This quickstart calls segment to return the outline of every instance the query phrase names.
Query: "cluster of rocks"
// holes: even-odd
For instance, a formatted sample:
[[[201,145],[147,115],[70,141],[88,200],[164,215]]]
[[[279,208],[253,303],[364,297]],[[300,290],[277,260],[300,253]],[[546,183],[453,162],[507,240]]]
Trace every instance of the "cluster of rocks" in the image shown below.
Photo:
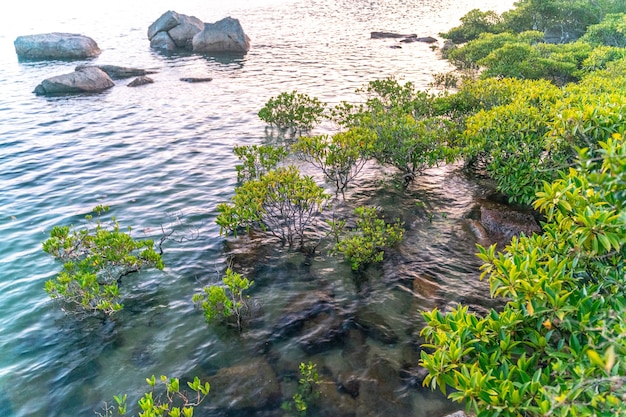
[[[245,336],[258,339],[258,352],[229,366],[215,370],[195,371],[211,382],[211,387],[221,393],[205,407],[215,410],[228,410],[229,415],[260,415],[269,408],[278,409],[281,403],[290,399],[297,386],[298,355],[282,354],[286,346],[296,346],[308,355],[317,354],[322,359],[329,351],[340,351],[340,365],[334,364],[331,358],[327,364],[323,359],[317,361],[320,383],[315,387],[320,395],[315,404],[327,415],[338,417],[377,417],[383,415],[415,415],[415,405],[410,397],[397,394],[408,389],[419,389],[427,396],[433,395],[428,388],[420,387],[427,371],[419,367],[419,344],[403,342],[393,325],[367,302],[347,306],[326,289],[301,292],[290,300],[267,331],[253,331]],[[424,407],[433,407],[429,415],[441,415],[445,412],[454,412],[454,405],[442,412],[440,404],[425,402]],[[382,353],[384,346],[400,345],[398,356],[390,357]],[[282,415],[269,412],[267,416]]]
[[[239,20],[229,17],[214,23],[204,23],[195,17],[168,11],[156,20],[148,29],[148,36],[152,48],[166,52],[185,50],[200,53],[247,53],[250,48],[250,39],[244,32]],[[137,77],[126,86],[133,87],[153,83],[153,79],[147,76],[156,72],[137,68],[131,68],[112,65],[82,65],[77,67],[74,72],[45,79],[32,91],[38,95],[50,95],[74,93],[92,93],[104,91],[115,86],[114,80]],[[20,36],[13,42],[19,60],[70,60],[95,58],[101,54],[101,50],[95,41],[90,37],[78,34],[56,32],[43,34]],[[211,81],[210,77],[185,77],[180,80],[193,83]]]
[[[167,11],[148,28],[148,36],[152,48],[172,52],[178,50],[187,50],[199,53],[213,53],[217,52],[244,53],[248,52],[250,48],[250,38],[244,33],[239,20],[229,17],[214,23],[204,23],[196,17],[177,13],[173,11]]]
[[[420,37],[416,34],[403,34],[392,32],[375,31],[371,33],[371,39],[400,39],[400,43],[406,43],[421,42],[431,44],[438,42],[436,38],[429,36],[424,37]],[[401,46],[395,44],[390,47],[395,48],[401,48]]]
[[[147,74],[151,74],[156,72],[137,68],[133,68],[110,65],[80,65],[76,67],[74,72],[51,77],[44,80],[35,88],[34,93],[38,95],[49,95],[75,93],[91,93],[103,91],[115,86],[114,80],[136,77],[128,86],[132,87],[146,84],[154,82]]]

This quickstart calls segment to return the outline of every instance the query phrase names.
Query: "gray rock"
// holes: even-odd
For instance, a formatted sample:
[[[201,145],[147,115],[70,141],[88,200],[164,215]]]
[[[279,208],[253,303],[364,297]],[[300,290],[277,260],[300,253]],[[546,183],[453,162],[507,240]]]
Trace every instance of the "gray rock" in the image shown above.
[[[208,77],[184,77],[179,79],[182,81],[190,83],[194,83],[207,82],[212,81],[212,78]]]
[[[408,37],[404,39],[403,38],[400,42],[406,43],[417,42],[432,43],[436,43],[438,39],[429,36],[427,37]]]
[[[169,35],[168,32],[160,32],[154,36],[150,41],[150,47],[154,49],[165,51],[174,51],[177,49],[176,45],[173,40]]]
[[[169,51],[173,51],[177,49],[183,49],[192,50],[192,37],[204,29],[204,24],[201,20],[195,17],[177,13],[174,11],[168,11],[158,18],[148,29],[148,39],[150,40],[152,48]]]
[[[508,242],[513,236],[517,236],[523,233],[527,236],[541,232],[541,228],[537,223],[532,214],[514,210],[507,206],[494,204],[489,207],[481,206],[480,211],[480,223],[490,236],[496,237],[501,236]]]
[[[112,65],[83,65],[78,65],[75,69],[75,71],[79,71],[83,69],[91,67],[95,67],[100,69],[106,73],[110,78],[114,80],[143,76],[156,73],[156,71],[151,71],[143,69],[138,68],[124,67]]]
[[[136,78],[126,86],[130,87],[135,87],[147,84],[154,83],[154,81],[152,78],[145,76],[140,76]]]
[[[31,35],[17,37],[14,43],[15,49],[19,59],[82,59],[94,57],[99,55],[101,51],[96,42],[92,39],[84,35],[56,32],[52,33]]]
[[[417,34],[402,34],[391,32],[384,32],[374,31],[376,32],[371,32],[371,38],[374,39],[395,38],[417,38]]]
[[[151,40],[155,37],[157,33],[163,32],[167,32],[171,29],[180,24],[180,19],[179,14],[174,11],[167,11],[157,19],[154,23],[149,26],[147,35],[149,40]]]
[[[168,33],[178,48],[189,50],[192,50],[193,46],[192,43],[193,37],[204,29],[204,23],[197,17],[181,15],[181,19],[180,24],[169,30]]]
[[[228,17],[214,23],[205,23],[202,31],[194,36],[193,41],[193,51],[202,53],[221,52],[247,53],[250,48],[250,39],[244,32],[240,22],[236,19]]]
[[[34,92],[38,95],[48,95],[74,93],[90,93],[103,91],[116,85],[107,74],[98,68],[92,67],[88,67],[72,73],[60,75],[46,79],[39,85],[35,88]]]

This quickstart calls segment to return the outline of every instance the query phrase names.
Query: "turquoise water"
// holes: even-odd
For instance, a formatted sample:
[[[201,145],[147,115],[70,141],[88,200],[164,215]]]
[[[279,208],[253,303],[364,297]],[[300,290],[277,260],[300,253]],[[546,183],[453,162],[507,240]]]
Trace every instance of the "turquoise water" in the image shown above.
[[[7,18],[0,33],[0,337],[0,416],[89,416],[114,395],[126,391],[133,399],[145,390],[144,378],[154,373],[188,377],[196,374],[210,379],[218,370],[257,358],[271,364],[279,379],[301,361],[312,360],[328,370],[331,381],[340,370],[366,376],[377,361],[402,362],[408,346],[415,346],[419,329],[419,309],[484,298],[485,290],[476,284],[475,239],[463,221],[474,201],[485,193],[483,186],[461,176],[453,166],[432,170],[406,193],[380,186],[381,170],[371,166],[348,197],[348,206],[373,202],[402,217],[409,227],[405,241],[382,268],[372,270],[370,280],[356,282],[345,262],[321,254],[310,261],[265,242],[226,242],[215,225],[216,205],[231,198],[235,184],[233,144],[263,144],[269,133],[256,114],[269,97],[295,88],[331,103],[361,100],[353,91],[371,80],[394,76],[425,89],[435,73],[451,69],[427,44],[413,43],[394,50],[397,40],[369,40],[369,32],[383,30],[431,36],[458,24],[458,18],[474,7],[506,10],[513,1],[290,0],[145,2],[113,1],[101,4],[66,0],[48,3],[14,2],[6,11]],[[158,237],[162,228],[184,221],[183,240],[165,244],[165,271],[128,277],[124,282],[126,309],[112,321],[84,320],[65,315],[46,295],[42,286],[60,267],[40,249],[53,224],[79,224],[92,207],[101,203],[109,205],[123,225],[132,225],[137,237]],[[82,33],[94,38],[104,52],[92,62],[155,69],[154,84],[127,89],[125,79],[103,94],[45,98],[35,96],[32,91],[43,78],[72,71],[80,62],[18,62],[12,44],[16,36],[56,31]],[[345,345],[320,352],[303,352],[297,338],[285,339],[268,349],[259,350],[294,298],[316,293],[331,294],[348,327],[353,313],[365,305],[384,316],[401,338],[394,344],[355,338],[369,349],[363,364],[347,366]],[[150,50],[146,34],[148,26],[169,8],[211,22],[229,15],[240,20],[253,45],[247,56],[230,59],[188,54],[164,56]],[[224,329],[207,326],[190,298],[205,285],[218,282],[227,258],[257,283],[251,294],[259,306],[259,321],[241,336]],[[422,388],[389,380],[389,404],[403,404],[395,413],[409,411],[416,416],[439,416],[452,406]],[[234,393],[230,404],[207,414],[282,415],[275,403],[256,409],[239,410]],[[213,77],[211,83],[189,84],[178,81],[182,77]],[[432,283],[431,292],[415,290],[416,279]],[[357,401],[355,415],[374,415],[381,411],[367,410]],[[229,393],[213,391],[211,395],[228,399]],[[319,415],[330,415],[330,408],[320,408]]]

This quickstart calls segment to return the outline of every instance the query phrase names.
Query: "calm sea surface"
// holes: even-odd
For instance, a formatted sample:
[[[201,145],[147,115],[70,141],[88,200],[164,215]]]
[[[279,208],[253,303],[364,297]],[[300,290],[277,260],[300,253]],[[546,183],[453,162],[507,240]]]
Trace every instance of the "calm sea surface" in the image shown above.
[[[485,299],[485,286],[477,283],[474,239],[465,217],[485,190],[450,167],[432,169],[406,192],[395,188],[380,169],[370,168],[339,208],[365,204],[379,205],[408,224],[406,239],[384,265],[357,279],[341,259],[327,257],[323,250],[312,260],[271,245],[254,246],[254,242],[224,241],[215,223],[216,205],[232,197],[235,181],[233,145],[260,144],[272,139],[256,114],[270,96],[296,89],[331,103],[361,100],[354,91],[371,80],[393,76],[426,89],[434,74],[451,69],[426,43],[403,44],[396,50],[397,40],[371,40],[369,32],[382,30],[433,36],[458,24],[458,18],[473,8],[507,10],[513,0],[251,0],[111,1],[99,3],[65,0],[50,2],[22,0],[3,6],[3,24],[0,33],[0,416],[90,416],[115,394],[127,392],[133,403],[146,387],[144,378],[153,374],[210,379],[221,370],[251,363],[269,364],[285,396],[268,401],[261,409],[237,407],[243,401],[233,389],[213,389],[207,403],[221,397],[222,407],[204,414],[281,415],[280,402],[292,394],[298,363],[310,360],[318,364],[326,381],[339,381],[347,373],[364,382],[371,377],[389,384],[370,394],[361,382],[361,396],[351,400],[355,416],[386,415],[438,416],[455,407],[410,381],[419,341],[420,309]],[[112,321],[77,320],[64,314],[46,295],[42,286],[60,267],[40,247],[55,224],[78,224],[93,206],[107,203],[123,225],[132,225],[136,237],[158,237],[162,226],[184,223],[180,241],[165,243],[165,271],[126,277],[123,284],[126,308]],[[154,84],[128,89],[126,79],[102,94],[43,98],[31,93],[43,78],[73,71],[78,62],[18,62],[13,46],[16,36],[57,31],[79,33],[95,38],[103,53],[90,62],[155,69]],[[168,9],[212,22],[227,16],[239,18],[253,46],[244,58],[229,59],[198,55],[165,56],[150,50],[146,34],[148,26]],[[218,326],[208,326],[190,298],[205,285],[218,282],[228,260],[257,283],[251,292],[258,318],[243,335]],[[349,335],[337,345],[311,351],[302,348],[307,331],[268,344],[294,300],[317,294]],[[358,314],[380,317],[399,339],[388,344],[371,334],[357,335],[363,326],[353,325]],[[341,415],[328,398],[315,412],[320,415]],[[213,77],[213,82],[192,85],[178,80],[182,77]],[[363,398],[381,392],[380,409],[373,410]],[[360,361],[349,360],[355,346],[359,346]]]

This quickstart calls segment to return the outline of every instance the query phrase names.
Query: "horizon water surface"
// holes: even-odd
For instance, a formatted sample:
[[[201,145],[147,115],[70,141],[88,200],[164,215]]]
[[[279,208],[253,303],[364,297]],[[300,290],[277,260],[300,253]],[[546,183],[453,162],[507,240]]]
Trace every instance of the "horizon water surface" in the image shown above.
[[[215,221],[217,204],[230,199],[236,183],[234,145],[265,143],[273,137],[256,113],[270,97],[295,89],[331,103],[363,100],[355,91],[371,80],[394,77],[427,90],[433,74],[452,69],[427,43],[399,45],[396,40],[370,40],[370,31],[391,31],[432,37],[458,24],[460,17],[473,8],[505,11],[514,1],[482,0],[366,0],[204,0],[135,2],[114,0],[100,4],[71,0],[50,2],[20,1],[3,7],[9,17],[0,32],[0,384],[0,417],[91,416],[115,395],[126,392],[132,404],[147,388],[144,379],[152,374],[212,379],[239,366],[266,364],[279,382],[280,395],[252,408],[234,387],[214,386],[201,415],[240,415],[281,416],[280,404],[293,391],[298,363],[311,360],[319,365],[324,380],[337,381],[350,377],[361,381],[361,397],[328,393],[314,413],[320,416],[352,415],[362,417],[386,414],[437,417],[457,407],[410,381],[418,355],[419,310],[465,300],[471,302],[486,299],[485,286],[477,283],[474,237],[464,221],[473,204],[486,193],[484,187],[460,175],[454,166],[432,169],[406,192],[380,186],[387,173],[371,167],[349,193],[344,209],[361,204],[375,204],[406,221],[407,238],[381,268],[372,268],[364,281],[355,280],[346,262],[320,254],[312,260],[271,245],[222,238]],[[60,268],[40,247],[55,224],[79,224],[96,204],[107,204],[122,225],[132,225],[136,237],[158,238],[162,228],[184,222],[183,240],[167,242],[164,248],[165,271],[142,273],[124,280],[125,309],[111,321],[79,320],[62,312],[43,290],[45,282]],[[238,18],[251,40],[251,51],[241,58],[188,54],[163,55],[149,49],[147,27],[168,9],[212,22],[227,16]],[[241,336],[230,329],[207,325],[190,298],[204,286],[218,282],[228,259],[256,283],[249,293],[258,307],[258,318]],[[31,92],[44,78],[73,71],[81,63],[122,65],[155,70],[154,84],[127,89],[128,80],[118,80],[115,87],[101,94],[37,97]],[[13,45],[16,36],[54,31],[86,34],[96,40],[103,53],[94,60],[18,62]],[[306,351],[307,331],[269,343],[294,300],[311,300],[325,303],[329,322],[346,331],[342,342],[318,351]],[[362,329],[363,316],[382,316],[397,340],[387,343]],[[183,77],[213,77],[210,83],[190,84],[179,81]],[[388,382],[373,389],[366,384],[372,380]],[[381,396],[369,403],[364,396]]]

